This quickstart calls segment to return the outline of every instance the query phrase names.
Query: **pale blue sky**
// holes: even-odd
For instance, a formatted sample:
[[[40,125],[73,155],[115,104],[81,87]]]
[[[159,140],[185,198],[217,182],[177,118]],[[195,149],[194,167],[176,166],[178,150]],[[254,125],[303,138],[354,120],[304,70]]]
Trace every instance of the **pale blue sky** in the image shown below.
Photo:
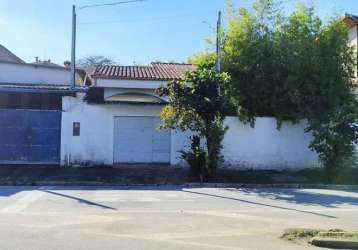
[[[224,10],[224,0],[148,0],[144,2],[134,3],[124,5],[86,9],[78,12],[77,57],[97,54],[112,57],[121,64],[129,64],[135,63],[145,64],[155,60],[173,60],[181,62],[193,53],[205,49],[205,38],[212,36],[213,31],[209,24],[215,26],[217,11]],[[62,64],[63,61],[70,59],[71,9],[72,4],[80,5],[114,2],[118,0],[0,0],[0,43],[28,62],[34,61],[34,56],[39,56],[41,60],[50,58],[54,62]],[[320,17],[326,18],[335,13],[342,13],[347,12],[358,15],[358,0],[315,0]],[[285,7],[288,12],[292,10],[296,0],[286,0]],[[233,0],[240,6],[251,6],[251,0]],[[307,2],[312,0],[303,0]]]

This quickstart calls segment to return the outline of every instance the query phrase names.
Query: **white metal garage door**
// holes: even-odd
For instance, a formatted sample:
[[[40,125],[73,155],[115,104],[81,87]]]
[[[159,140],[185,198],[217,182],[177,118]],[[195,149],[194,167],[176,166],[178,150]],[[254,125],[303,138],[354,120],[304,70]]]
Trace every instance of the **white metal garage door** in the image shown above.
[[[114,163],[170,163],[170,130],[159,130],[160,120],[158,117],[115,117],[114,126]]]

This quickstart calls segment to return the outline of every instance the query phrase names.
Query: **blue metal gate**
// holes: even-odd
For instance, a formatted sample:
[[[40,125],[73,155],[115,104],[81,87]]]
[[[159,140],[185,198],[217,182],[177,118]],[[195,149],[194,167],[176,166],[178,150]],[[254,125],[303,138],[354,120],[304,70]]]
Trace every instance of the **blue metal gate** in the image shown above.
[[[60,161],[60,149],[61,127],[61,111],[26,110],[8,109],[0,109],[0,163],[29,164],[58,164]]]

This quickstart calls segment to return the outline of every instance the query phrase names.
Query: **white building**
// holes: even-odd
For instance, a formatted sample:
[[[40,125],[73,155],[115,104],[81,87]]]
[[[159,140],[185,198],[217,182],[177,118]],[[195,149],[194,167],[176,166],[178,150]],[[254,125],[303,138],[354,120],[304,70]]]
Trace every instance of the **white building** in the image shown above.
[[[358,16],[353,15],[349,14],[347,14],[346,13],[345,22],[349,30],[348,31],[348,42],[349,46],[353,47],[356,53],[357,53],[358,43]],[[357,68],[355,72],[355,76],[356,78],[355,83],[358,84],[358,65],[357,63]]]
[[[175,165],[184,165],[178,152],[188,146],[188,138],[189,134],[178,131],[159,130],[160,121],[159,114],[166,100],[155,95],[154,90],[173,79],[179,78],[182,72],[191,69],[191,65],[181,64],[172,64],[154,63],[148,66],[98,66],[92,76],[94,84],[87,93],[79,93],[75,96],[63,96],[61,159],[63,165],[125,164],[130,163],[159,163]],[[296,125],[284,124],[281,130],[276,130],[276,121],[271,118],[258,118],[255,128],[243,124],[235,117],[229,117],[225,120],[230,129],[225,136],[223,153],[225,161],[225,166],[232,167],[263,168],[272,169],[313,167],[318,165],[317,156],[307,148],[311,138],[310,134],[305,133],[303,124]]]
[[[0,45],[0,157],[0,164],[60,164],[61,125],[62,107],[62,97],[68,95],[72,95],[75,93],[70,88],[70,71],[66,68],[58,65],[47,63],[26,63],[4,47]]]

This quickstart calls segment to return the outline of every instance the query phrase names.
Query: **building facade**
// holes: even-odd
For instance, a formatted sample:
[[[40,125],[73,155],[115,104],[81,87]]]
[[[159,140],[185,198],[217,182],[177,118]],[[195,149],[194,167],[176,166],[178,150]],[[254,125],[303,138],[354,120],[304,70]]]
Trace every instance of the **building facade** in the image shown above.
[[[180,151],[188,149],[190,132],[159,129],[160,123],[159,116],[162,108],[166,103],[166,99],[155,95],[155,90],[169,81],[180,77],[181,73],[193,67],[185,64],[152,64],[148,66],[99,66],[92,75],[93,85],[85,92],[63,97],[61,160],[62,165],[93,165],[142,164],[167,164],[179,166],[184,166],[185,162],[180,158]],[[308,146],[312,136],[304,131],[304,124],[284,124],[281,130],[277,130],[276,121],[272,118],[258,118],[254,129],[240,122],[237,117],[227,117],[225,122],[229,127],[223,143],[224,166],[234,168],[277,169],[299,169],[319,166],[316,154],[309,150]]]
[[[62,97],[68,95],[74,95],[69,85],[70,74],[69,70],[61,66],[32,64],[26,63],[2,46],[0,48],[0,156],[0,164],[60,164],[62,107]]]

